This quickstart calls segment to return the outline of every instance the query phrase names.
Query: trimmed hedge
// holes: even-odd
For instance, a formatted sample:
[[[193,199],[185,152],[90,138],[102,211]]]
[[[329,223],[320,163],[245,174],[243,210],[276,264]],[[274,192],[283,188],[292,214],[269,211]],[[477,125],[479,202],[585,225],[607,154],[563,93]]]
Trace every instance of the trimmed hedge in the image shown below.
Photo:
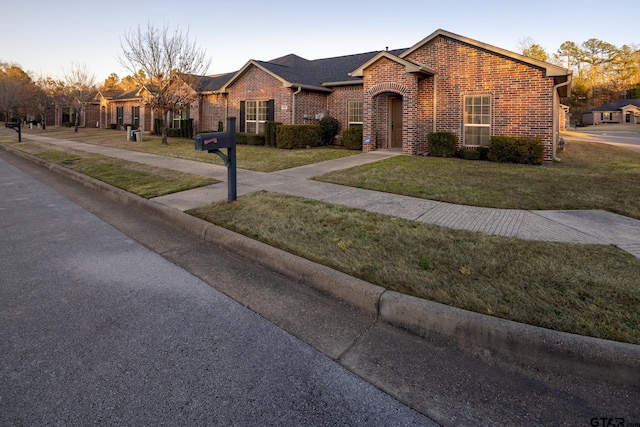
[[[320,125],[278,125],[276,133],[276,144],[277,148],[288,149],[320,146],[322,142],[322,134]]]
[[[503,136],[492,136],[489,141],[488,160],[495,162],[523,164],[539,165],[543,163],[544,155],[544,147],[540,138],[513,137]]]
[[[344,147],[351,150],[362,150],[363,130],[361,126],[353,126],[344,130],[342,134],[342,142]]]
[[[249,145],[256,146],[265,145],[265,136],[260,134],[237,132],[236,135],[236,143],[239,145]]]
[[[458,157],[467,160],[488,160],[488,147],[480,146],[479,147],[473,148],[463,147],[456,152],[456,157]]]
[[[167,137],[178,138],[194,138],[193,125],[193,119],[180,120],[180,129],[172,128],[167,128]],[[154,119],[153,134],[158,135],[162,134],[163,119]]]
[[[427,139],[429,156],[440,157],[454,157],[456,153],[456,147],[457,137],[452,132],[432,132],[427,134]]]

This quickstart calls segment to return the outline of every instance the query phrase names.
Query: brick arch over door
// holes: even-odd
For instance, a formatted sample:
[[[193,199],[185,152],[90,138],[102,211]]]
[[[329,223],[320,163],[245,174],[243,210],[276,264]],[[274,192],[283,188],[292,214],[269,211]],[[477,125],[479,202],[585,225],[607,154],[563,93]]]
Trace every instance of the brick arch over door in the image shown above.
[[[370,145],[363,145],[363,152],[372,151],[378,148],[390,148],[390,143],[387,138],[390,137],[388,126],[390,112],[388,103],[389,95],[398,95],[402,100],[402,147],[403,153],[410,154],[415,154],[416,91],[405,85],[395,82],[383,82],[371,86],[364,91],[364,101],[363,106],[365,118],[365,122],[363,128],[363,138],[369,137],[371,141]],[[384,105],[378,105],[382,95],[384,101]],[[383,114],[384,109],[388,110]]]
[[[386,82],[378,84],[372,86],[365,91],[365,94],[371,97],[375,97],[381,93],[388,92],[394,92],[403,96],[408,95],[411,91],[407,86],[400,84],[392,82]]]

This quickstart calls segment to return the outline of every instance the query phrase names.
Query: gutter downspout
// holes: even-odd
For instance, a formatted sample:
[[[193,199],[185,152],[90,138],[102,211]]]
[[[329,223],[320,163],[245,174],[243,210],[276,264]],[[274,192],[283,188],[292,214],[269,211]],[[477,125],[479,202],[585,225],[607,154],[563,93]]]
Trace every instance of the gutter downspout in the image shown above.
[[[296,95],[300,93],[302,91],[302,87],[298,85],[298,89],[292,95],[292,117],[291,124],[297,124],[295,123],[296,113],[296,104],[295,99],[296,101]]]
[[[560,129],[559,128],[558,112],[559,106],[559,96],[556,103],[556,98],[557,92],[560,87],[569,85],[571,82],[571,74],[567,74],[567,81],[557,84],[553,86],[553,137],[552,160],[554,161],[561,162],[561,159],[557,157],[557,146]]]
[[[434,134],[437,130],[437,93],[438,95],[437,86],[437,74],[434,74],[433,77],[433,130]]]

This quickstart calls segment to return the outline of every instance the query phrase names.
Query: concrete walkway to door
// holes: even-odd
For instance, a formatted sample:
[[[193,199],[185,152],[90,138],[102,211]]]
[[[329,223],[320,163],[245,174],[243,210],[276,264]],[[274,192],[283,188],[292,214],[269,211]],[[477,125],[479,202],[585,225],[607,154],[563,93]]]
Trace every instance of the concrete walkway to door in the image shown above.
[[[335,160],[269,173],[258,172],[238,169],[238,196],[261,190],[267,190],[365,210],[382,214],[456,229],[482,232],[488,234],[533,240],[590,244],[612,244],[640,258],[640,221],[601,210],[521,210],[486,208],[452,204],[314,181],[309,178],[329,172],[382,160],[400,154],[396,151],[380,150]],[[27,134],[22,138],[34,140],[164,168],[213,177],[223,182],[213,185],[151,199],[156,202],[183,211],[216,201],[227,200],[227,169],[223,166],[84,143]]]

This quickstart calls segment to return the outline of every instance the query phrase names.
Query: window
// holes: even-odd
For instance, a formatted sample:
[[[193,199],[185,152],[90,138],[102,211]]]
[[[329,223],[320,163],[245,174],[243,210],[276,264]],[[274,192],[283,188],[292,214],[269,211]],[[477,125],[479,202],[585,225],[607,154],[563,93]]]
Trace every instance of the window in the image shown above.
[[[116,107],[116,124],[119,126],[123,126],[124,124],[124,107]]]
[[[348,127],[355,126],[363,126],[363,101],[348,101]]]
[[[186,108],[182,107],[179,106],[178,109],[174,110],[173,115],[172,127],[175,129],[180,129],[181,127],[181,123],[186,120],[188,119],[188,113]]]
[[[604,121],[611,121],[612,119],[612,113],[610,112],[605,112],[601,113],[601,120]]]
[[[140,123],[140,108],[139,106],[137,106],[132,107],[132,123],[134,126],[139,127]]]
[[[491,133],[491,104],[489,95],[474,95],[472,96],[465,96],[464,101],[464,144],[468,146],[488,146]]]
[[[245,112],[246,132],[249,133],[264,134],[264,124],[268,117],[268,101],[253,101],[247,100],[245,106]]]

